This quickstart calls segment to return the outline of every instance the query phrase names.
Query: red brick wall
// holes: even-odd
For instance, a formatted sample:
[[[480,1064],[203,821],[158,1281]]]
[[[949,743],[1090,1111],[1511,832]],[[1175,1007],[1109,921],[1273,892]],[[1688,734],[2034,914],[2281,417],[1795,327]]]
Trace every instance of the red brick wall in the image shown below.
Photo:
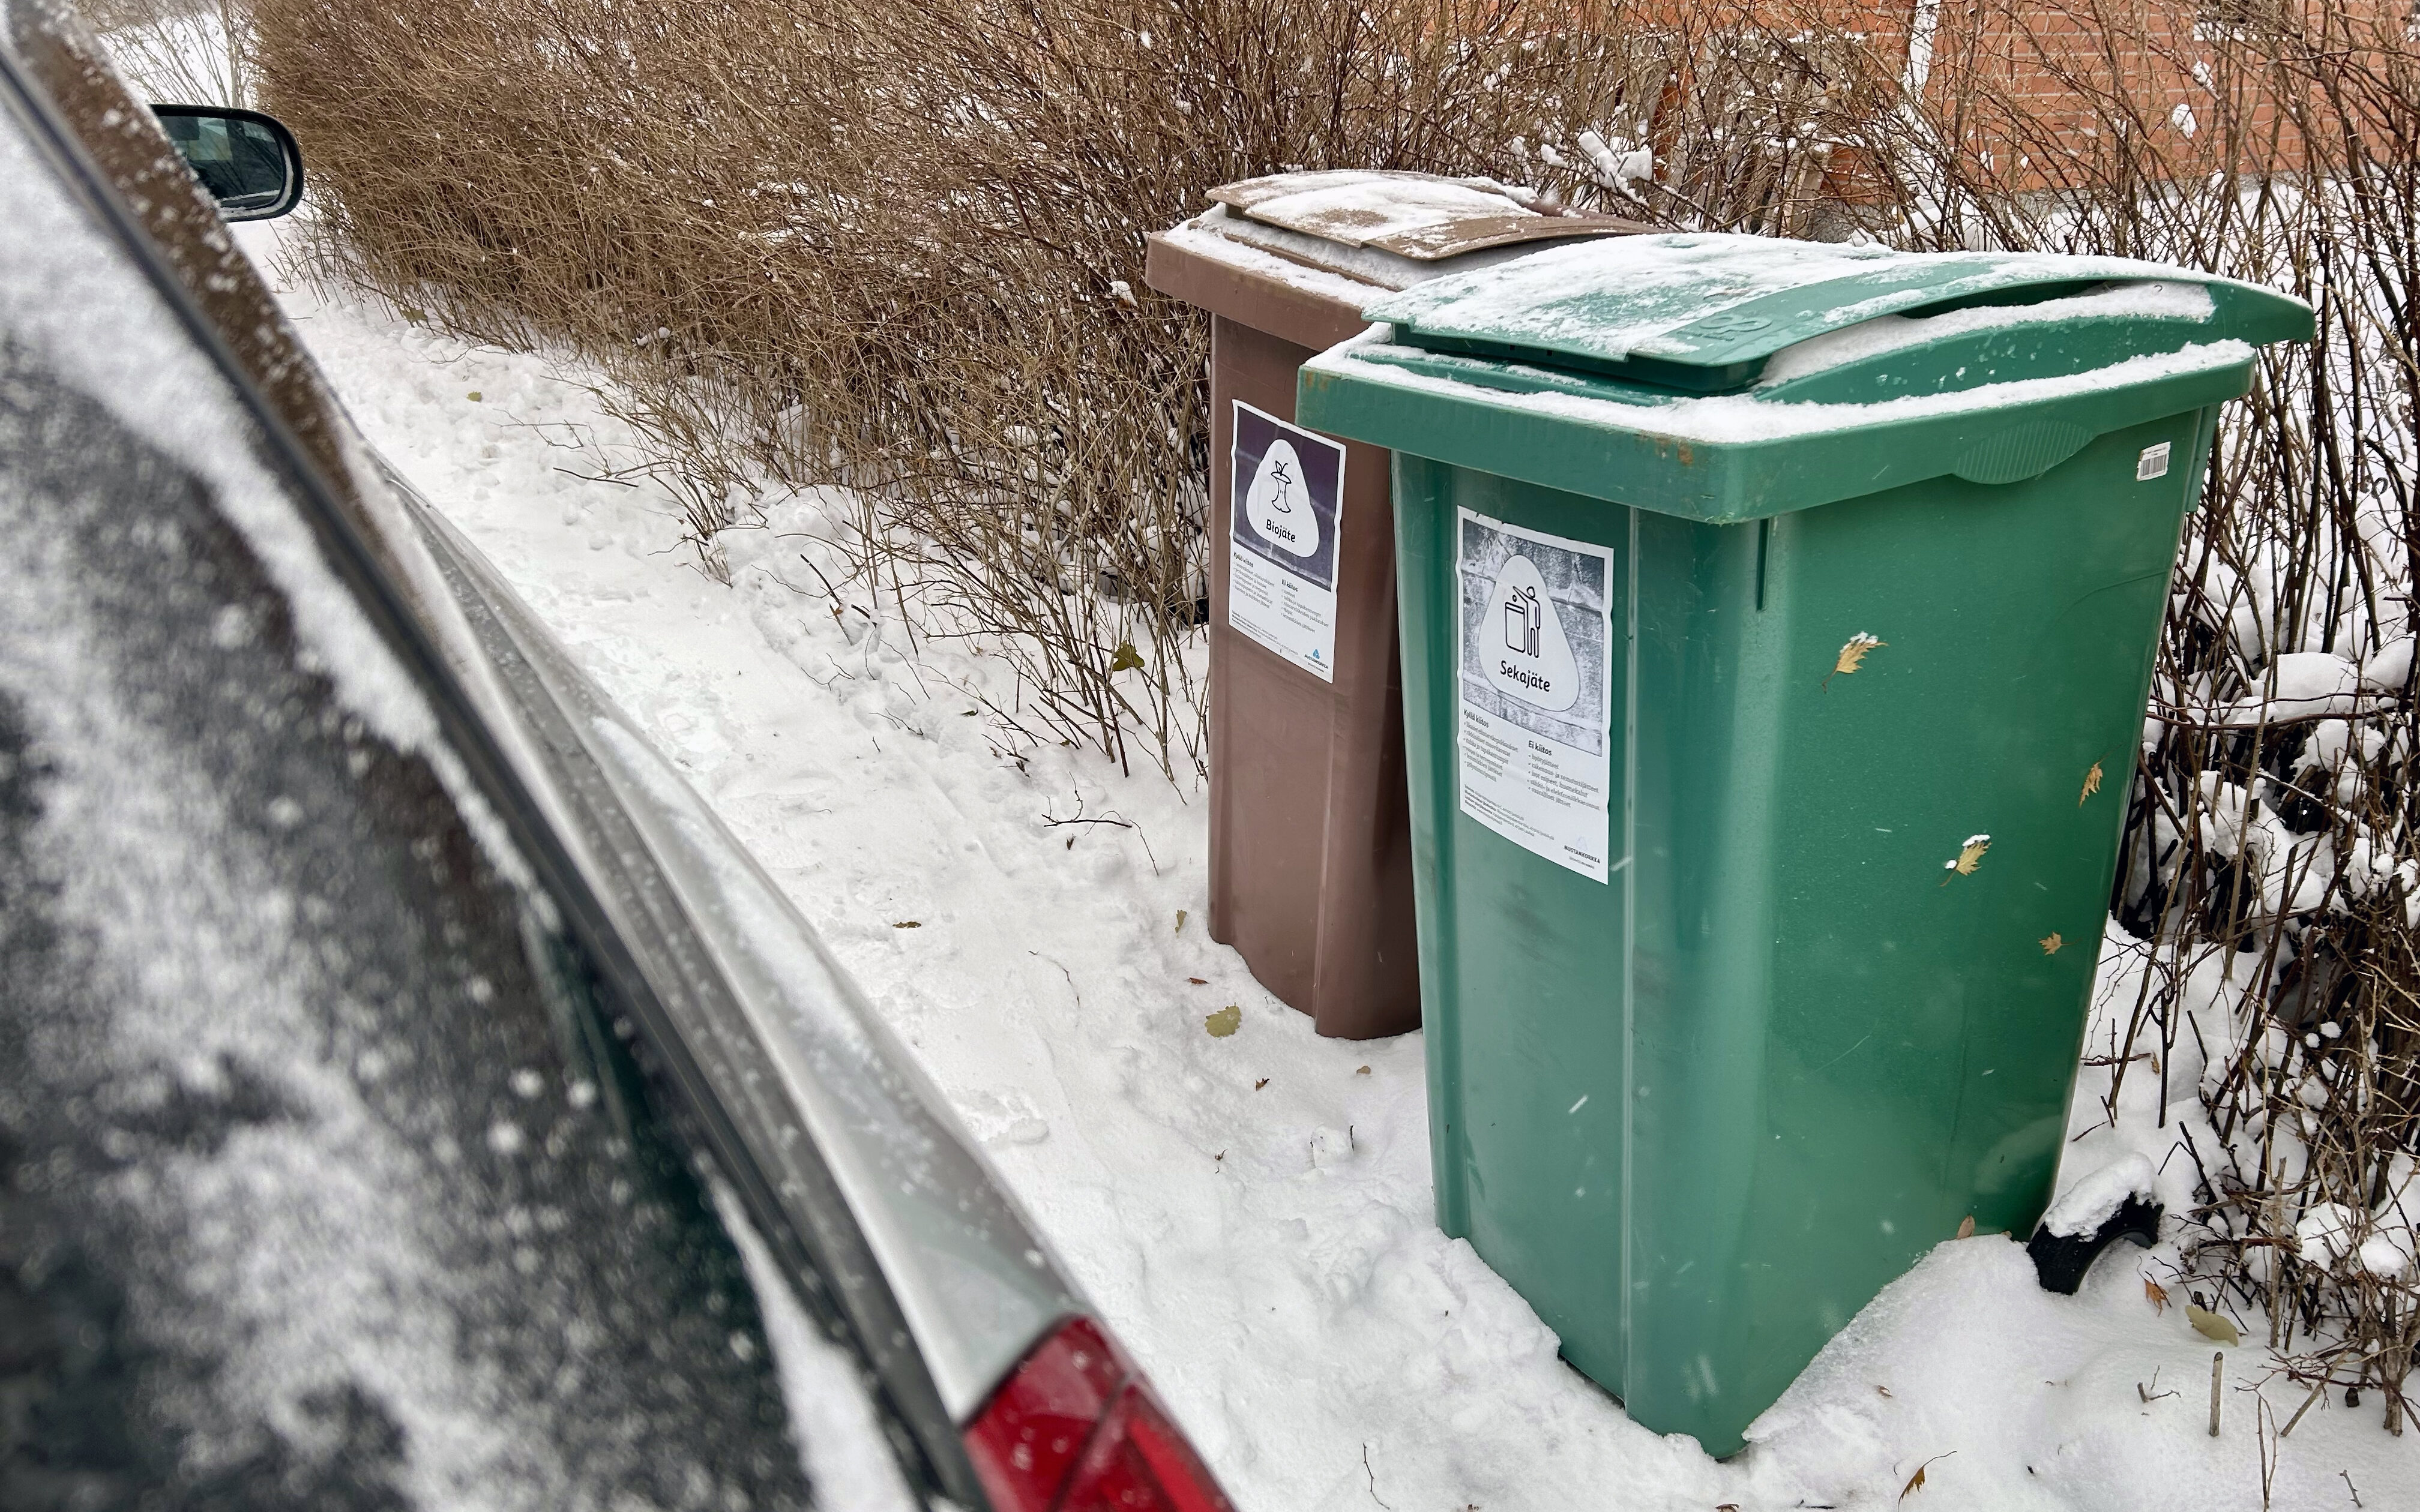
[[[1921,76],[1927,116],[1952,127],[1971,170],[2018,191],[2072,180],[2084,162],[2156,178],[2300,169],[2317,150],[2323,165],[2335,144],[2304,142],[2299,122],[2339,119],[2314,82],[2330,68],[2378,69],[2390,52],[2405,69],[2420,71],[2420,42],[2412,39],[2412,0],[1942,0],[1931,14],[1930,67],[1910,56],[1921,0],[1739,0],[1728,9],[1680,0],[1652,0],[1633,15],[1662,16],[1683,37],[1749,27],[1779,38],[1854,37],[1869,85],[1891,85]]]

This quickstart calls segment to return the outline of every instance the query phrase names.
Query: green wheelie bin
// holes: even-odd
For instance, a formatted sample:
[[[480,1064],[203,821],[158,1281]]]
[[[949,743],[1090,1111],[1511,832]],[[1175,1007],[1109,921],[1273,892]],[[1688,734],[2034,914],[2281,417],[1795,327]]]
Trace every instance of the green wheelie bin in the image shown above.
[[[2248,389],[2264,343],[2309,339],[2309,307],[2257,286],[2138,261],[1992,254],[1925,255],[1721,234],[1584,242],[1384,296],[1364,308],[1373,326],[1304,366],[1299,422],[1392,451],[1417,917],[1437,1211],[1558,1330],[1567,1360],[1623,1400],[1633,1419],[1725,1456],[1832,1335],[1930,1247],[1960,1230],[2031,1232],[2054,1184],[2171,567],[2224,403]]]

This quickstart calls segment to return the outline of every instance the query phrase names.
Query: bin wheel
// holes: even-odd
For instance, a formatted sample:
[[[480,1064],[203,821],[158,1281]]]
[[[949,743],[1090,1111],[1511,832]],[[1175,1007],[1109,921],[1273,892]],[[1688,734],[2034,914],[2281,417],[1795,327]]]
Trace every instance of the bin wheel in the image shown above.
[[[2164,1210],[2161,1204],[2132,1196],[2092,1233],[2054,1237],[2045,1227],[2039,1227],[2026,1246],[2036,1268],[2039,1283],[2046,1290],[2064,1295],[2073,1295],[2094,1264],[2114,1242],[2122,1237],[2144,1248],[2155,1244]]]

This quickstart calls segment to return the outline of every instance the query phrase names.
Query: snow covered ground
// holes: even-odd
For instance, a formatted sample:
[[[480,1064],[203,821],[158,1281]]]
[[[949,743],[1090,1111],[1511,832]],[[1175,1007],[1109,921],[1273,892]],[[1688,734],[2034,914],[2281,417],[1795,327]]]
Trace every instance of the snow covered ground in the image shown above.
[[[966,690],[999,687],[1002,668],[956,648],[914,647],[876,603],[833,608],[799,556],[821,560],[825,499],[770,500],[767,528],[727,533],[728,587],[696,571],[668,496],[591,479],[628,439],[575,373],[429,333],[383,307],[298,285],[283,291],[290,316],[374,442],[459,525],[756,852],[902,1031],[1247,1512],[1466,1512],[1632,1507],[2254,1508],[2263,1505],[2262,1440],[2269,1442],[2275,1507],[2420,1508],[2420,1434],[2388,1439],[2374,1396],[2355,1410],[2330,1396],[2275,1444],[2305,1390],[2272,1376],[2257,1318],[2222,1366],[2223,1432],[2208,1434],[2212,1344],[2144,1288],[2172,1279],[2167,1250],[2117,1253],[2072,1300],[2041,1293],[2020,1244],[1994,1235],[1945,1243],[1865,1311],[1752,1432],[1753,1447],[1730,1464],[1630,1424],[1619,1405],[1557,1360],[1555,1337],[1470,1249],[1432,1224],[1419,1036],[1364,1045],[1319,1040],[1204,933],[1206,797],[1066,748],[1004,758]],[[2129,1128],[2070,1145],[2071,1178],[2143,1149],[2159,1162],[2168,1139]],[[1213,1039],[1203,1017],[1235,1004],[1241,1030]],[[264,261],[283,227],[241,228]],[[2164,1196],[2185,1198],[2177,1161],[2161,1180]],[[1128,822],[1053,826],[1081,812]]]

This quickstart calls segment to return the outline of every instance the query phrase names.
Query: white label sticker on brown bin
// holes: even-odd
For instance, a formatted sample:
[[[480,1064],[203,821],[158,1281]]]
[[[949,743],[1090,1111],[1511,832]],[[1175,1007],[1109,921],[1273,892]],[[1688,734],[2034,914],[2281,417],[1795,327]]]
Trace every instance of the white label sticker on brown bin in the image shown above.
[[[1227,623],[1254,641],[1326,681],[1333,682],[1341,505],[1345,447],[1235,400],[1232,464],[1232,510]]]
[[[1608,880],[1612,548],[1531,531],[1459,509],[1457,567],[1461,609],[1457,747],[1461,812],[1546,859],[1601,882]]]

